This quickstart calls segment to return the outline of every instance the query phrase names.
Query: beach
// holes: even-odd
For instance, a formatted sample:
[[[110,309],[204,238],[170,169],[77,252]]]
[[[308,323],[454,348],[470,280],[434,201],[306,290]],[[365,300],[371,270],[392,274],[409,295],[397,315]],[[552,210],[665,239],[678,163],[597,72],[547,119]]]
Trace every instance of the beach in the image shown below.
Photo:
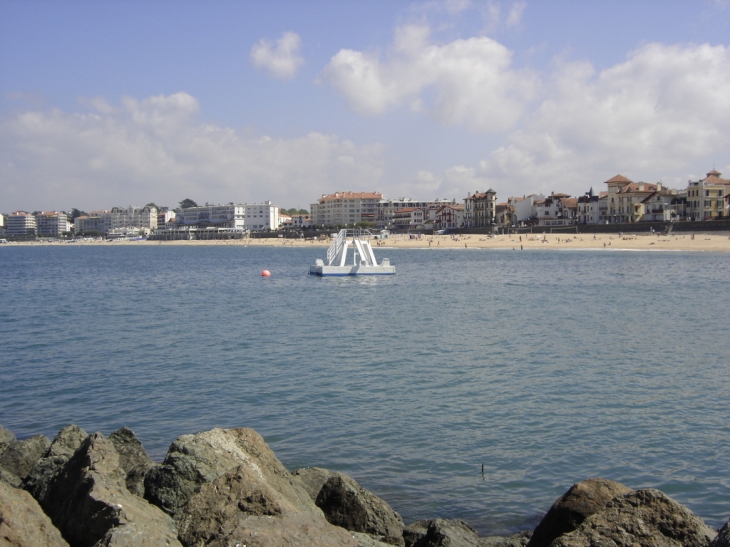
[[[687,251],[730,252],[730,233],[682,233],[674,235],[621,233],[616,234],[514,234],[489,236],[484,234],[423,236],[414,238],[407,234],[397,234],[381,240],[372,240],[375,248],[442,249],[503,249],[520,251],[549,250],[662,251]],[[317,240],[275,238],[246,238],[237,240],[149,241],[109,240],[78,240],[74,242],[19,242],[9,243],[3,246],[24,245],[131,245],[160,246],[183,245],[298,247],[329,246],[331,239]]]

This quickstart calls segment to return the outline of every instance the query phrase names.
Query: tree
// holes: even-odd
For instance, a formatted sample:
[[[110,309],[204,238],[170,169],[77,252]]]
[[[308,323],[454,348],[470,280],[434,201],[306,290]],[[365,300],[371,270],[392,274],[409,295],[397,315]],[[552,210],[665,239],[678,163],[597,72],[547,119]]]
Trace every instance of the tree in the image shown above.
[[[81,216],[87,216],[87,212],[74,208],[72,208],[70,214],[70,220],[72,221]]]
[[[153,207],[159,210],[160,208],[153,202],[151,202],[147,204],[146,203],[145,207],[149,207],[149,208]]]
[[[297,210],[297,214],[306,215],[310,214],[308,213],[310,212],[306,209],[302,209],[304,208]]]
[[[178,203],[181,209],[184,209],[198,206],[196,202],[188,198],[187,198]]]

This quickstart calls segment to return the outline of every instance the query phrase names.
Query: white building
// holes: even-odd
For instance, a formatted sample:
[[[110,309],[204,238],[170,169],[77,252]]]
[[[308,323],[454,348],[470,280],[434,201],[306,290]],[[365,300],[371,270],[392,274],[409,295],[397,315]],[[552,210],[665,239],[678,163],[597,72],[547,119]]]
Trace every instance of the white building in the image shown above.
[[[126,208],[120,207],[114,207],[108,210],[93,211],[86,216],[77,217],[74,222],[74,229],[76,232],[87,231],[93,231],[106,233],[115,230],[130,228],[138,228],[149,231],[157,228],[158,219],[157,216],[158,212],[156,207],[134,207],[130,206]]]
[[[5,226],[6,228],[5,221],[5,216],[1,214],[0,215],[0,235],[5,235]]]
[[[278,215],[278,225],[279,227],[290,226],[293,224],[291,216],[285,213],[279,212]]]
[[[279,227],[279,208],[273,205],[270,200],[260,204],[243,204],[209,205],[177,209],[175,223],[179,226],[213,227],[240,230],[250,230],[255,231],[268,229],[273,231]]]
[[[436,213],[434,228],[440,230],[452,228],[461,228],[464,223],[464,204],[452,204],[444,205],[439,208]]]
[[[558,194],[552,194],[543,200],[539,200],[535,202],[536,214],[539,226],[569,226],[575,223],[576,219],[577,198],[571,198],[568,194],[556,193]]]
[[[55,211],[51,212],[43,212],[35,215],[36,221],[36,232],[38,236],[51,236],[56,237],[62,235],[62,233],[70,231],[71,227],[68,214],[64,212]]]
[[[545,196],[541,194],[533,194],[521,197],[512,197],[508,198],[507,204],[513,206],[515,220],[520,223],[525,222],[536,217],[535,201],[540,201],[545,199]]]
[[[9,236],[21,237],[36,236],[36,219],[32,214],[24,211],[17,211],[10,214],[6,219],[6,235]]]
[[[395,212],[393,220],[393,227],[398,230],[418,230],[423,228],[425,223],[428,219],[428,208],[421,208],[407,207],[399,210]]]

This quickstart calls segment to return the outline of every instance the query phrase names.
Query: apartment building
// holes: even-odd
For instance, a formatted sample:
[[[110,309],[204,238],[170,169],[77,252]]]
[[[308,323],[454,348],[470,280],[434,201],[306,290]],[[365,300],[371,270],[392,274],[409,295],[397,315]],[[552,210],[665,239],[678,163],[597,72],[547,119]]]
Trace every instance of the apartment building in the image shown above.
[[[270,200],[259,204],[242,204],[208,205],[176,209],[175,223],[179,226],[213,227],[237,230],[249,230],[256,231],[268,229],[273,230],[279,228],[279,208],[273,205]]]
[[[74,230],[77,232],[95,231],[96,232],[107,233],[113,230],[118,231],[122,229],[135,228],[142,229],[148,232],[157,228],[158,224],[158,211],[156,207],[114,207],[109,210],[104,210],[92,211],[88,215],[77,217],[74,222]]]
[[[473,195],[469,194],[464,200],[465,207],[464,220],[464,225],[469,228],[490,227],[494,225],[496,213],[496,191],[490,189],[482,193],[476,191]]]
[[[31,237],[36,235],[36,220],[35,216],[28,212],[22,211],[16,211],[6,217],[6,228],[5,232],[7,236],[16,237]]]
[[[318,201],[310,206],[313,225],[352,225],[364,222],[377,223],[378,205],[384,197],[378,192],[353,192],[347,191],[323,195]]]
[[[721,178],[721,173],[713,169],[712,171],[708,172],[706,178],[696,181],[688,181],[686,200],[686,214],[690,220],[706,220],[724,218],[728,216],[727,210],[725,206],[725,198],[730,192],[730,181],[725,179]]]
[[[62,235],[62,233],[70,231],[71,227],[69,216],[66,212],[54,211],[50,212],[42,212],[35,215],[36,221],[36,232],[38,236],[47,236],[56,237]]]

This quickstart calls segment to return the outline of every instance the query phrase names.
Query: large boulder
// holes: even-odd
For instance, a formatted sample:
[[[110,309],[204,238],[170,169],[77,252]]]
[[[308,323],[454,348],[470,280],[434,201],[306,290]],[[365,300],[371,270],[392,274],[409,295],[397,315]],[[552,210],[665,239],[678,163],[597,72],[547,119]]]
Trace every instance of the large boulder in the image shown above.
[[[338,547],[362,545],[360,541],[345,529],[329,524],[312,503],[311,510],[305,510],[296,498],[292,500],[283,492],[279,491],[270,484],[266,467],[256,457],[210,482],[203,484],[176,516],[180,539],[185,546],[225,547],[235,545],[246,545],[260,547],[299,546]]]
[[[276,458],[258,433],[250,429],[241,428],[231,429],[217,429],[179,437],[170,447],[163,463],[150,469],[145,476],[145,498],[172,515],[176,514],[200,488],[204,484],[215,480],[229,471],[249,462],[260,460],[256,467],[264,466],[260,472],[265,472],[270,485],[276,490],[284,491],[305,510],[316,510],[316,507],[301,485]]]
[[[532,535],[532,531],[525,531],[509,536],[489,536],[480,538],[480,547],[526,547]]]
[[[126,474],[120,467],[119,456],[111,442],[98,432],[87,437],[79,448],[48,485],[43,507],[69,543],[79,547],[103,546],[110,547],[132,546],[137,547],[180,546],[174,524],[171,519],[156,507],[128,491],[125,484]]]
[[[483,547],[478,534],[473,528],[463,521],[456,519],[438,519],[424,520],[409,524],[404,530],[405,547]]]
[[[9,442],[5,450],[0,456],[0,467],[24,480],[28,474],[36,463],[46,453],[50,446],[51,442],[47,437],[40,435],[22,441],[14,440]]]
[[[292,473],[301,483],[313,501],[317,501],[316,500],[322,487],[330,478],[339,473],[324,468],[314,467],[303,468],[295,469]]]
[[[554,547],[588,547],[597,546],[626,547],[708,547],[717,533],[690,511],[661,492],[652,488],[629,493],[615,498],[607,503],[603,509],[590,516],[574,531],[559,537],[550,545]]]
[[[144,479],[145,475],[154,465],[143,446],[132,430],[126,426],[109,435],[109,439],[112,443],[119,454],[121,467],[126,473],[126,485],[128,490],[132,493],[142,497],[144,496]]]
[[[363,488],[353,479],[343,474],[338,473],[330,477],[321,488],[316,500],[316,504],[323,512],[329,522],[352,531],[366,533],[383,542],[395,545],[404,545],[402,518],[385,501]]]
[[[36,462],[24,481],[24,488],[37,500],[43,505],[48,487],[53,478],[63,467],[89,435],[75,424],[61,429],[42,458]]]
[[[558,537],[574,530],[588,517],[604,508],[607,503],[617,496],[632,492],[631,489],[617,482],[599,478],[592,478],[572,485],[568,491],[559,498],[555,502],[536,528],[529,542],[527,547],[547,547]]]
[[[0,482],[0,545],[15,546],[54,547],[68,547],[68,543],[63,539],[59,530],[54,527],[49,517],[45,515],[38,503],[29,493]]]
[[[711,543],[711,547],[730,547],[730,520],[728,520]]]

